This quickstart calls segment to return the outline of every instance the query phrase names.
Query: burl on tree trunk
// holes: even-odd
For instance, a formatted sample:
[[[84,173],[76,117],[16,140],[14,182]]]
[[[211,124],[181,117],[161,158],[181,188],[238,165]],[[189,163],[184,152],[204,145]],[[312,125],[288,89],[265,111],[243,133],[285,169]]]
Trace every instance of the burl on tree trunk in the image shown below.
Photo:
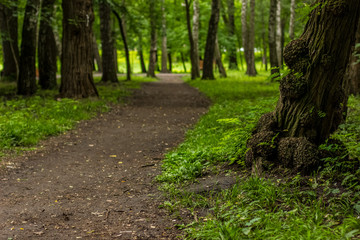
[[[246,162],[248,166],[252,166],[254,172],[259,174],[273,165],[288,168],[298,172],[309,173],[319,164],[320,154],[317,146],[322,143],[338,128],[339,124],[345,120],[347,99],[346,88],[347,81],[343,80],[349,59],[350,48],[353,44],[360,11],[360,0],[318,0],[319,6],[311,13],[310,18],[301,37],[287,45],[284,52],[284,59],[291,72],[280,81],[280,97],[275,111],[262,116],[258,123],[248,144],[249,149],[246,155]]]

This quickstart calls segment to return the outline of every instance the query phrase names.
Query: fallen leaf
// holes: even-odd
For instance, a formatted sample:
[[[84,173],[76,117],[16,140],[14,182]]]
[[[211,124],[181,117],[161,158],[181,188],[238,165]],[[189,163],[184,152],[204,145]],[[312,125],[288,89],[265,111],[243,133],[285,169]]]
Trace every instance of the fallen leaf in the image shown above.
[[[118,156],[116,155],[111,155],[108,157],[115,158]]]

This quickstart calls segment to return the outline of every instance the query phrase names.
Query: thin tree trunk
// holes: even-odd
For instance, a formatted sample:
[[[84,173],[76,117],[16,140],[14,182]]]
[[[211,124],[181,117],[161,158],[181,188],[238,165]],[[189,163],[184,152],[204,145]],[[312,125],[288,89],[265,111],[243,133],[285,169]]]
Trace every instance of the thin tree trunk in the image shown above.
[[[242,4],[241,11],[241,16],[242,34],[242,44],[244,52],[244,56],[246,64],[249,62],[248,55],[249,57],[248,50],[248,32],[247,27],[248,29],[247,22],[247,10],[248,0],[242,0],[241,3]],[[246,74],[247,72],[248,70],[246,70]],[[248,69],[248,65],[247,68]]]
[[[246,158],[247,164],[252,165],[254,172],[261,173],[262,169],[268,168],[272,165],[281,165],[289,169],[307,174],[315,170],[319,163],[320,155],[318,145],[323,143],[338,127],[345,119],[346,106],[348,95],[346,90],[348,82],[344,76],[349,60],[351,47],[354,42],[357,24],[359,20],[360,10],[360,1],[356,0],[338,1],[318,0],[319,5],[310,15],[309,20],[301,37],[287,45],[284,52],[284,59],[291,72],[280,81],[280,98],[274,112],[263,115],[259,121],[257,127],[248,143],[248,150]],[[262,144],[266,142],[271,144]]]
[[[231,45],[229,49],[229,69],[236,70],[238,70],[237,53],[236,41],[236,37],[235,30],[236,32],[235,23],[235,7],[234,0],[227,0],[228,10],[228,23],[229,39],[231,43]]]
[[[194,0],[193,5],[193,26],[192,30],[194,46],[193,52],[194,56],[193,55],[194,61],[194,67],[195,69],[194,74],[196,78],[200,78],[200,65],[199,60],[200,62],[199,51],[199,38],[200,18],[200,13],[199,0]]]
[[[278,66],[281,67],[282,67],[282,27],[281,14],[282,6],[281,1],[283,0],[277,0],[276,20],[276,46],[277,56]]]
[[[181,52],[181,58],[183,65],[184,71],[186,74],[187,70],[185,60],[184,54]]]
[[[123,42],[124,46],[125,53],[126,59],[126,66],[127,72],[126,70],[127,75],[126,76],[126,80],[129,81],[131,80],[131,70],[130,59],[129,48],[127,42],[127,38],[124,23],[120,16],[117,12],[113,10],[113,12],[115,15],[118,21],[119,26]]]
[[[360,92],[360,57],[359,59],[360,51],[360,47],[357,48],[355,50],[351,52],[357,54],[357,56],[353,55],[351,57],[350,63],[348,67],[348,75],[350,82],[350,93],[356,95],[358,95]],[[356,39],[355,43],[358,44],[360,43],[360,20],[359,18],[358,26],[356,34]]]
[[[172,56],[170,51],[168,54],[169,67],[169,71],[172,72]]]
[[[93,79],[93,75],[92,71],[93,67],[93,40],[92,25],[94,18],[92,0],[62,0],[63,18],[63,27],[62,62],[61,74],[62,76],[60,90],[60,96],[68,98],[85,98],[98,95]]]
[[[262,31],[262,35],[263,51],[262,61],[265,66],[265,71],[268,71],[268,67],[267,50],[266,33],[265,21],[264,16],[265,14],[263,10],[265,9],[263,7],[262,9],[261,15]]]
[[[205,49],[205,53],[203,67],[203,74],[202,79],[205,80],[213,80],[215,79],[213,71],[213,64],[215,48],[217,33],[219,19],[220,13],[220,0],[212,0],[211,17],[210,17],[208,30],[206,44]]]
[[[271,0],[270,3],[269,25],[269,30],[268,28],[269,34],[269,44],[270,62],[272,79],[275,79],[280,73],[276,48],[276,17],[277,1],[279,0]]]
[[[17,87],[17,91],[19,95],[31,95],[35,93],[37,89],[36,82],[36,69],[35,65],[36,61],[36,39],[37,33],[38,13],[40,4],[40,0],[28,0],[26,5],[25,12],[22,34],[22,36],[26,37],[26,41],[22,41],[21,46],[21,54],[19,64],[19,77]]]
[[[196,58],[195,47],[196,49],[195,44],[193,36],[193,31],[191,28],[190,8],[190,6],[188,0],[185,0],[186,16],[187,22],[187,26],[188,34],[190,45],[190,51],[191,69],[191,79],[195,79],[199,77],[200,77],[200,71],[198,65],[199,65],[197,60]]]
[[[39,83],[42,89],[55,89],[57,86],[57,81],[56,77],[57,69],[57,51],[56,42],[52,26],[52,21],[51,19],[54,14],[55,7],[54,9],[55,0],[43,0],[41,8],[41,15],[39,32],[38,47],[38,55],[39,77]]]
[[[248,69],[247,74],[250,76],[256,76],[257,74],[256,68],[255,65],[255,0],[250,0],[250,20],[249,37],[249,45],[248,43],[249,51],[249,58]]]
[[[18,12],[17,5],[17,0],[15,0],[13,6],[7,7],[0,3],[0,31],[3,36],[2,41],[3,59],[4,61],[2,74],[2,78],[9,81],[17,81],[19,73],[19,59],[18,36],[18,23],[17,10]]]
[[[149,1],[150,7],[150,34],[150,48],[149,61],[149,65],[147,75],[148,77],[152,77],[155,78],[156,61],[157,55],[157,40],[156,23],[155,6],[156,0],[151,0]]]
[[[165,4],[165,0],[162,0],[162,22],[162,36],[161,55],[161,72],[164,73],[168,73],[169,71],[167,67],[167,60],[168,62],[167,56],[168,58],[167,49],[167,40],[166,17]]]
[[[139,34],[138,41],[139,41],[138,46],[139,46],[138,51],[139,56],[140,60],[141,69],[142,73],[146,73],[147,72],[144,58],[143,53],[143,49],[142,38],[141,34]]]
[[[93,46],[93,61],[94,59],[98,68],[97,69],[98,72],[103,72],[102,60],[100,56],[99,50],[97,42],[95,35],[92,36]],[[93,68],[95,71],[95,64],[93,64]]]
[[[118,83],[116,64],[115,60],[116,60],[114,48],[115,50],[114,41],[112,34],[111,23],[111,8],[109,4],[106,0],[100,0],[99,4],[100,26],[101,39],[102,51],[102,61],[103,71],[101,82],[113,82]]]
[[[291,0],[290,13],[290,17],[289,32],[289,36],[292,41],[294,38],[295,19],[295,14],[296,0]]]
[[[226,71],[223,64],[222,59],[222,58],[219,45],[218,40],[216,37],[215,48],[215,60],[218,67],[219,71],[221,77],[226,78],[227,76]]]

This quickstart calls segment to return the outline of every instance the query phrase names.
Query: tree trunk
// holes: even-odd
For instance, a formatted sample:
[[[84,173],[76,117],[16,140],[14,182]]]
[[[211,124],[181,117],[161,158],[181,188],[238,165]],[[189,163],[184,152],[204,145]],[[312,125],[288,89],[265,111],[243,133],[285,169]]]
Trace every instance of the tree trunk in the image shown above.
[[[265,21],[264,16],[265,15],[264,8],[262,8],[261,16],[262,30],[261,36],[262,34],[263,51],[262,61],[265,66],[265,71],[268,71],[268,67],[267,50],[266,33]]]
[[[41,15],[39,32],[38,47],[38,55],[39,77],[39,83],[42,89],[55,89],[57,86],[57,80],[56,76],[57,70],[57,49],[56,42],[52,26],[53,23],[52,18],[54,15],[55,10],[54,6],[55,0],[43,0],[41,8]]]
[[[171,52],[168,52],[169,67],[169,71],[172,72],[172,57]]]
[[[93,40],[92,25],[94,18],[92,0],[62,0],[63,16],[63,35],[62,62],[61,75],[62,75],[60,91],[60,96],[70,98],[85,98],[98,95],[93,79],[93,75],[92,71],[93,65]]]
[[[199,38],[200,18],[200,13],[199,0],[194,0],[193,5],[193,26],[192,30],[194,46],[193,52],[194,64],[194,74],[196,78],[200,78],[200,65],[199,60],[200,62],[199,51]]]
[[[248,55],[249,57],[248,50],[248,32],[247,27],[248,29],[247,22],[247,10],[248,0],[241,0],[242,7],[241,8],[241,17],[242,35],[242,46],[243,46],[245,62],[247,63],[249,62]],[[248,65],[247,68],[248,70]]]
[[[295,19],[295,12],[296,4],[296,0],[291,0],[290,13],[290,19],[289,32],[289,36],[292,41],[294,38]]]
[[[7,7],[0,3],[0,31],[2,34],[2,39],[3,61],[4,59],[3,65],[2,78],[9,81],[17,81],[19,73],[19,59],[18,36],[18,28],[17,5],[17,0],[15,0],[11,7]]]
[[[155,5],[156,1],[155,0],[151,0],[149,1],[150,5],[150,44],[149,65],[147,75],[148,77],[152,77],[155,78],[156,61],[157,55],[157,39],[156,24]]]
[[[167,50],[167,45],[166,20],[165,2],[166,1],[162,0],[162,36],[161,55],[161,72],[164,73],[168,73],[169,71],[167,67],[167,63],[168,59],[167,60],[168,55]]]
[[[205,80],[213,80],[215,79],[213,71],[213,67],[214,53],[217,35],[218,24],[219,20],[220,12],[220,0],[212,0],[211,17],[210,17],[206,43],[203,67],[203,74],[202,79]]]
[[[282,67],[282,28],[281,14],[282,6],[281,0],[277,0],[276,20],[276,46],[277,56],[278,66],[281,67]]]
[[[110,82],[117,83],[118,81],[117,75],[115,50],[114,41],[112,34],[111,23],[111,8],[109,4],[106,0],[101,0],[99,3],[100,27],[101,38],[102,52],[102,63],[103,69],[101,82]]]
[[[186,16],[187,22],[187,26],[188,34],[190,45],[190,50],[191,70],[191,79],[195,79],[199,77],[200,77],[199,60],[196,58],[198,58],[196,55],[196,49],[195,42],[193,36],[193,31],[191,28],[190,8],[190,6],[188,0],[185,0]],[[197,27],[199,26],[194,26]],[[194,29],[197,30],[199,29]]]
[[[138,47],[139,45],[138,52],[140,60],[141,69],[142,73],[146,73],[147,72],[144,58],[143,53],[142,41],[142,37],[140,33],[139,35],[138,42],[139,40]]]
[[[187,70],[185,60],[184,54],[181,52],[181,58],[183,65],[184,71],[186,74]]]
[[[353,50],[352,53],[354,52],[358,56],[352,55],[351,58],[350,63],[348,67],[348,75],[350,82],[350,93],[356,95],[360,94],[360,61],[360,47],[359,47]],[[356,39],[355,43],[358,44],[360,43],[360,19],[359,19],[357,32],[356,35]]]
[[[95,63],[96,61],[97,68],[98,66],[97,71],[99,72],[103,72],[103,67],[102,60],[100,56],[99,50],[96,38],[94,34],[92,37],[93,47],[93,70],[96,70],[94,61]]]
[[[318,0],[317,3],[322,3],[311,14],[309,20],[301,37],[287,45],[284,52],[284,59],[291,72],[280,81],[280,98],[274,112],[263,115],[259,121],[257,127],[248,143],[249,150],[246,157],[247,164],[253,166],[253,171],[259,173],[272,165],[281,165],[299,172],[308,173],[314,170],[319,163],[320,154],[318,150],[318,145],[323,143],[338,127],[344,120],[348,96],[346,90],[347,81],[344,75],[349,61],[350,49],[354,42],[355,34],[360,12],[360,1],[356,0],[343,1],[339,0]]]
[[[125,53],[126,59],[126,70],[127,68],[126,75],[126,80],[129,81],[131,80],[131,72],[130,57],[129,48],[127,43],[127,39],[125,26],[123,21],[120,16],[116,11],[113,11],[118,21],[119,26],[123,42],[124,46]]]
[[[222,58],[219,45],[218,40],[216,37],[215,48],[215,60],[218,67],[219,71],[221,77],[226,78],[227,76],[225,68],[222,61]]]
[[[236,32],[235,23],[235,9],[234,0],[227,0],[228,10],[228,25],[229,39],[231,43],[231,47],[229,49],[229,69],[236,70],[238,70],[237,54],[236,37],[235,30]]]
[[[271,0],[270,3],[269,25],[269,30],[268,28],[269,34],[269,44],[270,62],[272,79],[276,78],[280,73],[276,48],[276,17],[277,1],[279,0]]]
[[[17,91],[19,95],[31,95],[35,93],[37,88],[36,85],[36,69],[35,65],[36,61],[36,39],[37,33],[38,13],[40,4],[40,0],[28,0],[26,5],[25,12],[22,34],[24,40],[21,44],[21,54],[19,64],[19,77],[17,87]]]
[[[254,52],[255,38],[255,0],[250,0],[250,26],[248,29],[247,22],[247,5],[248,1],[246,0],[242,0],[242,18],[241,16],[242,24],[243,43],[245,59],[247,64],[247,67],[246,74],[250,76],[256,76],[257,72],[255,66],[255,56]]]

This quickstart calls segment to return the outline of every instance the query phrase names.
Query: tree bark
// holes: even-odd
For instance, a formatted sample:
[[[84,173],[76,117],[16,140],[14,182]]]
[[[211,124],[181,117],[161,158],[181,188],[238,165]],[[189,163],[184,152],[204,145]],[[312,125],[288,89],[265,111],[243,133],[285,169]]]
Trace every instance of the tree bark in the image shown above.
[[[289,32],[289,36],[292,41],[294,38],[295,19],[295,12],[296,4],[296,0],[291,0],[290,13],[290,17]]]
[[[235,9],[234,0],[227,0],[228,12],[228,25],[229,39],[231,43],[231,46],[229,50],[229,69],[236,70],[238,70],[237,53],[236,40],[236,36],[235,31],[236,33],[235,22]]]
[[[199,60],[200,62],[199,51],[199,39],[200,19],[200,13],[199,0],[194,0],[193,5],[193,26],[192,30],[194,46],[193,50],[194,66],[194,74],[195,78],[200,78],[200,65]]]
[[[219,19],[220,13],[220,0],[212,0],[211,17],[210,17],[206,43],[203,67],[203,74],[202,79],[205,80],[213,80],[215,79],[213,71],[213,65],[215,48],[217,33]]]
[[[157,39],[156,24],[155,5],[156,1],[155,0],[151,0],[149,1],[150,7],[149,5],[150,15],[150,46],[149,65],[147,75],[148,77],[152,77],[154,78],[156,77],[155,72],[156,67],[157,49]]]
[[[126,70],[127,68],[126,75],[126,80],[129,81],[131,80],[131,69],[130,58],[129,47],[128,47],[126,31],[124,23],[119,14],[115,11],[113,11],[118,21],[119,26],[123,42],[124,46],[125,53],[126,59]]]
[[[281,67],[282,67],[282,28],[281,14],[282,6],[282,0],[277,0],[276,20],[276,46],[277,56],[278,66]]]
[[[248,28],[247,21],[247,5],[248,1],[246,0],[242,0],[242,18],[241,16],[242,21],[242,25],[243,43],[245,59],[247,64],[247,67],[246,74],[250,76],[256,76],[257,72],[255,66],[255,56],[254,52],[255,38],[255,0],[250,0],[250,25]]]
[[[168,73],[169,71],[167,65],[167,60],[168,62],[167,56],[168,58],[167,45],[167,41],[166,16],[165,6],[165,2],[166,1],[162,0],[162,9],[161,7],[162,13],[162,36],[161,55],[161,72],[164,73]]]
[[[269,44],[270,62],[272,79],[275,79],[280,73],[276,48],[276,17],[277,1],[279,0],[271,0],[270,3],[269,25],[269,30],[268,28],[269,36]]]
[[[31,95],[35,93],[37,89],[36,82],[36,69],[35,65],[36,59],[36,39],[37,33],[38,13],[40,4],[40,0],[28,0],[26,5],[25,12],[22,34],[24,40],[21,44],[21,54],[19,64],[19,77],[17,87],[17,91],[19,95]]]
[[[215,48],[215,60],[218,67],[219,71],[221,77],[226,78],[227,76],[225,68],[222,61],[222,58],[219,45],[218,40],[216,37]]]
[[[96,62],[97,68],[98,66],[97,71],[101,73],[102,71],[103,73],[103,67],[102,58],[100,56],[99,50],[97,42],[97,40],[94,34],[93,34],[92,38],[93,48],[93,70],[96,70],[95,65]]]
[[[43,0],[41,8],[41,15],[39,32],[38,47],[38,55],[39,77],[39,83],[42,89],[55,89],[57,86],[57,80],[56,76],[57,70],[57,47],[52,25],[53,24],[52,17],[54,16],[55,8],[54,9],[55,0]]]
[[[350,49],[354,42],[356,28],[360,12],[360,1],[356,0],[343,1],[339,0],[317,0],[321,5],[313,11],[301,37],[287,45],[284,52],[284,59],[291,72],[280,81],[280,97],[275,111],[262,116],[251,138],[248,142],[249,151],[247,152],[246,159],[247,164],[253,166],[253,171],[259,173],[273,165],[281,165],[299,172],[308,173],[314,170],[319,163],[320,153],[317,146],[323,143],[338,127],[345,119],[346,104],[348,97],[346,90],[347,81],[344,76],[349,61]]]
[[[17,0],[14,0],[12,6],[8,7],[0,3],[0,31],[2,34],[2,40],[3,60],[4,60],[3,64],[2,79],[10,81],[17,81],[19,73],[19,58],[18,37],[18,33]]]
[[[62,76],[60,90],[60,97],[73,98],[85,98],[95,96],[99,96],[94,83],[92,70],[93,68],[93,40],[92,25],[94,18],[92,0],[62,0],[63,16],[63,27],[62,62],[61,74]]]
[[[193,30],[191,27],[190,9],[190,5],[188,0],[185,0],[186,17],[187,21],[187,26],[188,34],[190,45],[190,50],[191,70],[191,79],[195,79],[199,77],[200,77],[200,73],[198,56],[196,56],[196,48],[194,39],[193,34],[194,28]],[[197,29],[195,29],[195,30],[199,30]],[[194,26],[197,27],[199,26]]]
[[[138,43],[139,48],[138,49],[138,53],[140,60],[140,64],[142,73],[146,73],[147,72],[144,58],[143,53],[143,49],[142,38],[141,34],[139,34],[138,39],[139,42]]]
[[[360,94],[360,61],[360,47],[359,47],[353,50],[352,53],[356,54],[358,56],[353,55],[351,56],[350,63],[348,69],[348,75],[350,82],[350,93],[356,95]],[[355,43],[358,44],[360,43],[360,19],[359,19],[357,31],[356,35],[356,39]]]
[[[118,81],[117,75],[115,49],[114,40],[112,35],[111,22],[111,8],[109,3],[105,0],[100,0],[99,3],[100,27],[101,38],[102,52],[102,64],[103,68],[101,82],[110,82],[117,83]]]

